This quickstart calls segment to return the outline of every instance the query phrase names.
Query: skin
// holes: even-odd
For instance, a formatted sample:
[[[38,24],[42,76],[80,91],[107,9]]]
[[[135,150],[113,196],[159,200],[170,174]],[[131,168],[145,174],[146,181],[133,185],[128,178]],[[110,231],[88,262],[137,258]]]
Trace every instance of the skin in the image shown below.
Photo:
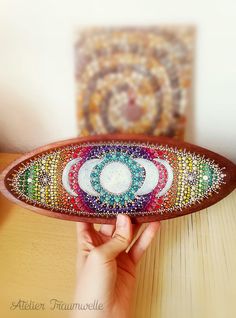
[[[92,304],[95,300],[102,305],[102,310],[74,310],[70,318],[127,318],[131,317],[132,305],[135,287],[137,265],[147,249],[160,226],[160,222],[153,222],[148,224],[142,232],[141,225],[132,225],[130,219],[127,215],[119,214],[117,217],[116,225],[101,225],[98,232],[92,224],[82,223],[77,223],[78,248],[77,271],[77,284],[74,302],[81,304]]]

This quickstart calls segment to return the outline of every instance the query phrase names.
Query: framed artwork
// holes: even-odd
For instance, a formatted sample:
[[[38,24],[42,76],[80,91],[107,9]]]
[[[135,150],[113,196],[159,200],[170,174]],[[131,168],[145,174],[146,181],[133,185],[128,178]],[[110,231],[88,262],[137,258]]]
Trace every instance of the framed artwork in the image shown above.
[[[193,68],[194,26],[157,26],[155,27],[107,27],[79,29],[76,33],[75,50],[76,103],[79,132],[80,136],[111,133],[128,133],[175,137],[183,140],[186,120],[186,110],[191,104],[191,93]]]

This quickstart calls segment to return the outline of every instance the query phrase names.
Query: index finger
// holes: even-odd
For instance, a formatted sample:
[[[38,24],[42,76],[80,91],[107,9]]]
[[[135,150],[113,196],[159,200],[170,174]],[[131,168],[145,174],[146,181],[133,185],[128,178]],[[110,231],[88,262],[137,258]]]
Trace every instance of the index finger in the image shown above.
[[[82,233],[87,231],[94,230],[94,227],[92,223],[81,222],[77,222],[76,226],[77,230],[77,235],[78,237],[81,236]]]

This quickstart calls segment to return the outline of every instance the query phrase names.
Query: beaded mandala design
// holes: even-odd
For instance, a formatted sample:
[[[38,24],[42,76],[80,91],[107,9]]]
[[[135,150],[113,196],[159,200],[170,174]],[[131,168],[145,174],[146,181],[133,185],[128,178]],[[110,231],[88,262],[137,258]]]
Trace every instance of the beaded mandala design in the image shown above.
[[[190,94],[192,79],[192,69],[194,34],[194,28],[186,26],[158,26],[160,27],[107,28],[90,28],[79,30],[76,37],[75,50],[78,121],[80,135],[84,136],[96,134],[117,133],[130,133],[183,138],[185,123],[185,111],[190,102]]]
[[[220,189],[225,177],[224,168],[218,166],[214,161],[203,156],[192,152],[170,146],[154,145],[142,143],[113,142],[108,143],[96,142],[63,146],[40,153],[31,159],[27,159],[16,168],[8,177],[11,187],[10,191],[21,200],[35,206],[67,214],[98,217],[102,216],[106,217],[113,216],[119,213],[127,213],[133,215],[152,215],[179,211],[198,203]]]

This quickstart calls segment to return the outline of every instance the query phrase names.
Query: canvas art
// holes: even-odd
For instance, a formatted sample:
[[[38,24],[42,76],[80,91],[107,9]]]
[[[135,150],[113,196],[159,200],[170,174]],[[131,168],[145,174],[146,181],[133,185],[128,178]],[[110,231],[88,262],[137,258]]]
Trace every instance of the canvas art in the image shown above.
[[[40,149],[20,160],[7,170],[5,174],[4,185],[11,197],[21,201],[32,207],[44,209],[44,214],[51,210],[51,216],[79,220],[83,217],[87,220],[99,222],[106,222],[115,218],[118,213],[125,213],[140,221],[144,221],[146,217],[156,219],[170,218],[190,213],[212,204],[234,189],[235,183],[236,170],[234,165],[224,158],[218,155],[193,145],[160,139],[156,137],[132,137],[128,135],[113,136],[107,135],[106,138],[98,136],[85,138],[63,142]]]
[[[75,49],[76,97],[79,134],[83,136],[89,135],[111,133],[130,133],[174,137],[182,139],[184,135],[187,107],[191,106],[191,95],[193,64],[194,28],[189,26],[157,26],[155,27],[125,27],[121,28],[115,27],[87,28],[78,30],[76,34]]]

